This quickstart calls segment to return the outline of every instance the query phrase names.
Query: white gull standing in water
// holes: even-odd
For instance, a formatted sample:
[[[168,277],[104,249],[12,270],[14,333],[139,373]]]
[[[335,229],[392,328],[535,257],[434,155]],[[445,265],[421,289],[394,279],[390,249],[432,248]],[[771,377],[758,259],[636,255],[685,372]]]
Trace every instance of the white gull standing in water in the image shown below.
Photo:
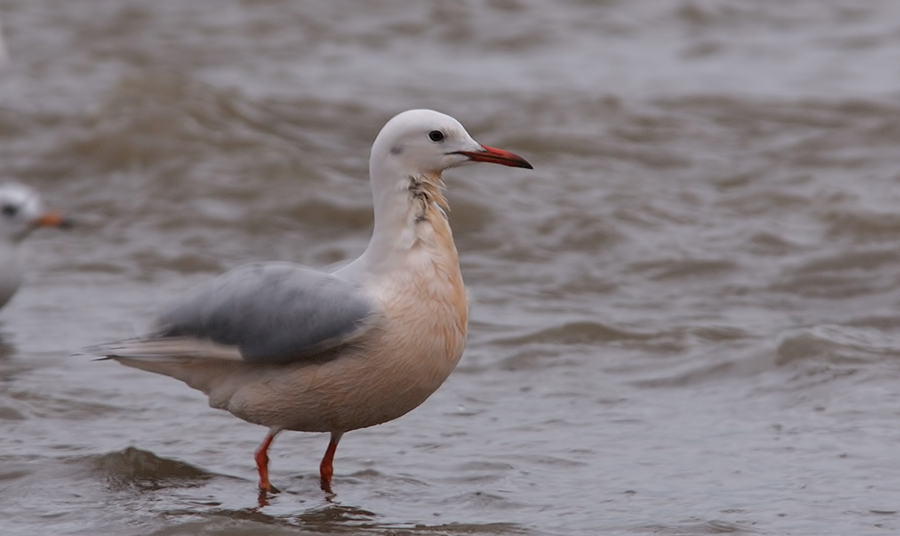
[[[445,212],[442,171],[476,161],[532,169],[529,163],[515,154],[476,143],[456,119],[431,110],[410,110],[397,115],[385,125],[373,143],[369,167],[374,203],[374,231],[366,251],[349,265],[330,273],[283,262],[256,263],[235,269],[204,284],[163,311],[156,320],[157,330],[148,336],[94,347],[91,351],[136,368],[171,376],[208,395],[210,406],[226,410],[243,420],[270,427],[255,456],[261,492],[276,491],[269,481],[267,448],[282,430],[331,433],[330,442],[320,466],[321,488],[330,493],[335,451],[343,433],[396,419],[421,404],[444,382],[463,354],[467,330],[467,301],[456,250]]]
[[[0,184],[0,307],[6,304],[19,288],[23,277],[23,271],[18,262],[18,244],[33,231],[40,227],[68,227],[72,224],[58,212],[47,210],[36,190],[21,184],[11,182]]]

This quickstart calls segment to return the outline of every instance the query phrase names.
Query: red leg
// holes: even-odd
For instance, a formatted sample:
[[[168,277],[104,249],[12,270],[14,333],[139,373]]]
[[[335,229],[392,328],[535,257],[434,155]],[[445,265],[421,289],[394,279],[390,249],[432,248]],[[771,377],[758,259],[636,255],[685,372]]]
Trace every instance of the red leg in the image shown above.
[[[320,465],[320,483],[322,490],[328,493],[332,493],[331,486],[331,482],[333,474],[333,462],[338,444],[342,436],[342,432],[332,432],[330,442]]]
[[[255,453],[255,459],[259,475],[259,487],[261,491],[277,491],[271,485],[268,478],[268,465],[269,459],[267,454],[267,450],[277,434],[280,431],[276,429],[271,429],[267,434],[265,438],[258,448]]]

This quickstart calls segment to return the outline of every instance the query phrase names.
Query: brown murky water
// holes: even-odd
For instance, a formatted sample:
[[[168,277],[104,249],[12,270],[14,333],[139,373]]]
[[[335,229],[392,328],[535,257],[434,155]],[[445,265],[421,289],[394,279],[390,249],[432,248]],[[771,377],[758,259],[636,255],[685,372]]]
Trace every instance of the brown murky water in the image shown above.
[[[0,534],[11,535],[499,534],[560,535],[633,534],[891,534],[900,528],[900,115],[900,4],[887,0],[541,2],[537,0],[365,3],[260,1],[2,0],[0,10],[11,62],[0,74],[0,174],[33,185],[81,222],[71,233],[40,231],[25,245],[27,284],[0,315]],[[366,245],[372,219],[366,172],[369,144],[388,117],[413,107],[431,107],[456,116],[481,142],[513,150],[536,164],[534,173],[474,167],[449,173],[451,216],[473,305],[469,347],[457,372],[425,405],[396,422],[346,435],[337,456],[333,502],[318,489],[317,468],[327,437],[285,433],[272,448],[272,479],[284,492],[258,507],[252,453],[265,431],[207,407],[203,396],[178,382],[73,354],[87,345],[137,334],[159,306],[200,280],[249,261],[281,259],[322,266],[356,257]]]

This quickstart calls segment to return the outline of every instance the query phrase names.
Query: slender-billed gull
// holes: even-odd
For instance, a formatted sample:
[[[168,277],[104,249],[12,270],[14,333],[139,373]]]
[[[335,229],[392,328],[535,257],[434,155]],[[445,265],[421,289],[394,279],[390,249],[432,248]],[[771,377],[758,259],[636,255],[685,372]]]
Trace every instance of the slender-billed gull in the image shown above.
[[[23,271],[18,261],[18,244],[33,231],[40,227],[68,227],[72,223],[59,212],[47,210],[37,191],[27,186],[17,183],[11,182],[0,184],[0,307],[6,304],[19,288],[23,277]]]
[[[419,405],[443,383],[464,353],[467,329],[467,299],[447,215],[442,171],[477,161],[531,169],[531,165],[516,154],[478,144],[454,118],[431,110],[410,110],[397,115],[385,125],[373,143],[369,168],[374,204],[374,230],[366,251],[356,260],[336,271],[324,272],[284,262],[255,263],[235,269],[206,283],[162,311],[156,321],[156,331],[144,337],[102,345],[90,350],[136,368],[171,376],[207,394],[212,407],[224,409],[244,420],[269,427],[269,432],[255,454],[261,491],[275,491],[269,481],[267,451],[276,434],[284,430],[331,433],[330,442],[320,466],[321,487],[330,493],[335,451],[343,433],[396,419]]]

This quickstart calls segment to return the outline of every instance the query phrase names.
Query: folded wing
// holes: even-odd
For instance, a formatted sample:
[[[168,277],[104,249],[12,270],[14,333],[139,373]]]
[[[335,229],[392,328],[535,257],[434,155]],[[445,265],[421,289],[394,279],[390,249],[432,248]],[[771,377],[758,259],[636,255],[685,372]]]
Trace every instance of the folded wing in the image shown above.
[[[106,356],[145,359],[176,357],[209,357],[241,360],[251,363],[281,364],[309,359],[329,349],[359,340],[373,326],[378,316],[378,306],[361,289],[332,275],[289,263],[255,263],[233,270],[202,285],[163,311],[157,319],[158,330],[150,336],[102,346],[91,350]]]

